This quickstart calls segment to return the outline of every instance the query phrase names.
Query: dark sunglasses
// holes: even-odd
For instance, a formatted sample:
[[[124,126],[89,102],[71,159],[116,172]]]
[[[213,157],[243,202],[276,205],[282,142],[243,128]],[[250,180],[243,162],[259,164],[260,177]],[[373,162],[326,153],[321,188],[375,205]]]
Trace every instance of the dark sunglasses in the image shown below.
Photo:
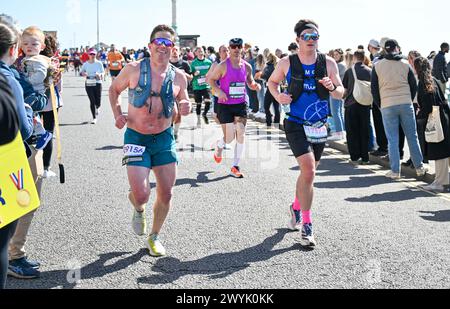
[[[173,47],[175,46],[174,42],[168,39],[164,38],[156,38],[151,41],[151,44],[154,44],[158,46],[162,46],[163,45],[167,47]]]
[[[230,48],[233,49],[242,49],[243,47],[243,45],[230,45]]]
[[[307,33],[300,36],[300,38],[304,41],[310,41],[308,40],[318,41],[320,37],[320,35],[316,33]]]

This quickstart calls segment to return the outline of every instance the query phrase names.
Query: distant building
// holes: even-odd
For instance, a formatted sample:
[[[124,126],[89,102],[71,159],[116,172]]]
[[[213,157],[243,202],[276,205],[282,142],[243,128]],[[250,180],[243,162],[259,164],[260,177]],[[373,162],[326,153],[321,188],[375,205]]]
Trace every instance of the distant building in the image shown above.
[[[199,39],[200,35],[179,35],[180,48],[181,47],[190,47],[191,49],[195,49],[193,48],[197,47],[198,41],[198,37]]]

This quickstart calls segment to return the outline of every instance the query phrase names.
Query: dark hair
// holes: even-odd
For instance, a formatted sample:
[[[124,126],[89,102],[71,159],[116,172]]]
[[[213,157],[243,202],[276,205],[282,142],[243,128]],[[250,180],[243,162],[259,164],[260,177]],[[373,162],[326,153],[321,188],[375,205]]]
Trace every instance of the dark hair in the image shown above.
[[[3,57],[8,51],[11,47],[19,43],[19,36],[14,29],[12,29],[9,25],[2,23],[0,23],[0,57]]]
[[[448,43],[442,43],[441,46],[441,51],[443,51],[445,49],[449,49],[450,47]]]
[[[435,91],[434,79],[433,81],[431,66],[428,60],[428,59],[421,57],[415,59],[414,64],[415,69],[418,76],[419,82],[423,83],[425,87],[426,92],[431,93]]]
[[[363,45],[358,45],[358,49],[357,47],[358,51],[360,49],[365,49]]]
[[[289,50],[290,52],[294,50],[297,50],[299,47],[297,43],[295,42],[294,42],[290,44],[288,48],[288,52]]]
[[[358,49],[358,50],[354,52],[354,56],[357,60],[358,61],[364,62],[365,58],[365,53],[364,49]]]
[[[311,25],[318,29],[319,28],[317,23],[312,20],[308,19],[301,19],[296,25],[294,29],[294,30],[298,37],[299,36],[300,36],[303,31],[310,28],[308,25]]]
[[[207,48],[208,52],[211,54],[217,53],[215,51],[215,48],[211,46]]]
[[[40,54],[51,58],[52,57],[55,55],[58,48],[58,44],[56,39],[50,34],[47,34],[45,38],[45,43],[46,47],[45,48]]]
[[[153,30],[151,34],[150,41],[151,41],[156,38],[155,37],[158,32],[168,32],[171,34],[172,38],[173,39],[174,39],[176,34],[173,28],[167,25],[157,25]]]

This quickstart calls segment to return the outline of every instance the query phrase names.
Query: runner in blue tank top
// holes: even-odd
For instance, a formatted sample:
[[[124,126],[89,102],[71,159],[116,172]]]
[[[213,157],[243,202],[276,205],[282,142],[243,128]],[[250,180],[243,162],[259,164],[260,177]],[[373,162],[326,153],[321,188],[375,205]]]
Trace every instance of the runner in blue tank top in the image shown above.
[[[284,123],[287,139],[300,167],[301,173],[298,179],[296,189],[296,198],[294,204],[290,206],[290,216],[289,229],[294,230],[301,230],[301,245],[307,247],[316,247],[316,242],[314,236],[311,217],[311,213],[314,191],[314,180],[317,168],[325,147],[327,135],[326,123],[328,114],[328,100],[330,96],[336,99],[342,99],[344,91],[335,60],[327,56],[318,53],[319,30],[317,24],[311,20],[300,20],[295,27],[299,49],[297,54],[282,59],[272,75],[268,85],[269,89],[276,100],[283,105],[287,116]],[[288,84],[288,93],[279,93],[279,86],[286,80]]]

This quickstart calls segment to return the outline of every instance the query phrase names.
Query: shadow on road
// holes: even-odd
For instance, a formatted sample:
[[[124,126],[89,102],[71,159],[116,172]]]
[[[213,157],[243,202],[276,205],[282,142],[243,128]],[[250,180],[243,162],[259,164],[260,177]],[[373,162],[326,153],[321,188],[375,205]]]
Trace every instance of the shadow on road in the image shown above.
[[[117,261],[111,264],[107,262],[111,260],[119,258],[123,256],[133,254],[130,252],[117,252],[99,255],[99,259],[92,263],[81,268],[79,279],[84,280],[99,278],[127,269],[128,267],[137,263],[142,260],[142,258],[148,255],[147,249],[143,249],[135,254]],[[49,289],[61,287],[65,289],[72,289],[76,287],[76,283],[68,282],[68,276],[71,270],[65,269],[67,270],[58,270],[45,272],[41,273],[41,278],[31,281],[21,281],[10,278],[8,282],[8,289]]]
[[[421,190],[407,189],[402,191],[392,192],[388,192],[381,194],[374,194],[370,196],[359,198],[347,198],[346,201],[360,203],[365,203],[388,202],[402,202],[408,200],[413,200],[417,198],[422,198],[429,197],[432,195]]]
[[[202,184],[206,184],[215,182],[219,182],[229,178],[233,178],[233,176],[232,175],[228,175],[212,179],[209,179],[206,175],[214,173],[212,172],[198,172],[198,176],[196,179],[186,178],[181,178],[176,180],[176,182],[175,186],[191,185],[191,188],[198,188]],[[154,187],[156,186],[156,183],[151,183],[151,186]]]
[[[90,124],[90,122],[82,122],[84,123],[74,124],[60,124],[60,127],[64,127],[77,126],[84,126]]]
[[[374,186],[381,185],[386,183],[386,178],[382,176],[376,176],[372,177],[352,177],[348,180],[341,181],[327,182],[315,183],[315,188],[328,189],[340,189],[363,188],[368,188]]]
[[[111,146],[106,146],[99,148],[94,149],[97,151],[105,151],[118,150],[122,150],[123,148],[123,146],[119,146],[109,145]]]
[[[442,211],[422,211],[418,212],[425,215],[423,216],[421,216],[421,218],[428,221],[439,222],[450,222],[450,210],[444,210]]]
[[[149,284],[154,285],[172,283],[185,276],[200,275],[208,275],[210,279],[222,279],[241,271],[249,267],[254,263],[267,261],[274,257],[294,250],[303,251],[311,251],[302,248],[298,243],[288,248],[273,250],[275,246],[283,240],[284,236],[290,232],[286,229],[278,229],[276,234],[268,238],[262,243],[256,246],[248,248],[238,252],[224,253],[215,254],[193,261],[184,262],[172,257],[164,258],[156,261],[152,270],[158,274],[147,277],[138,278],[137,284]]]

